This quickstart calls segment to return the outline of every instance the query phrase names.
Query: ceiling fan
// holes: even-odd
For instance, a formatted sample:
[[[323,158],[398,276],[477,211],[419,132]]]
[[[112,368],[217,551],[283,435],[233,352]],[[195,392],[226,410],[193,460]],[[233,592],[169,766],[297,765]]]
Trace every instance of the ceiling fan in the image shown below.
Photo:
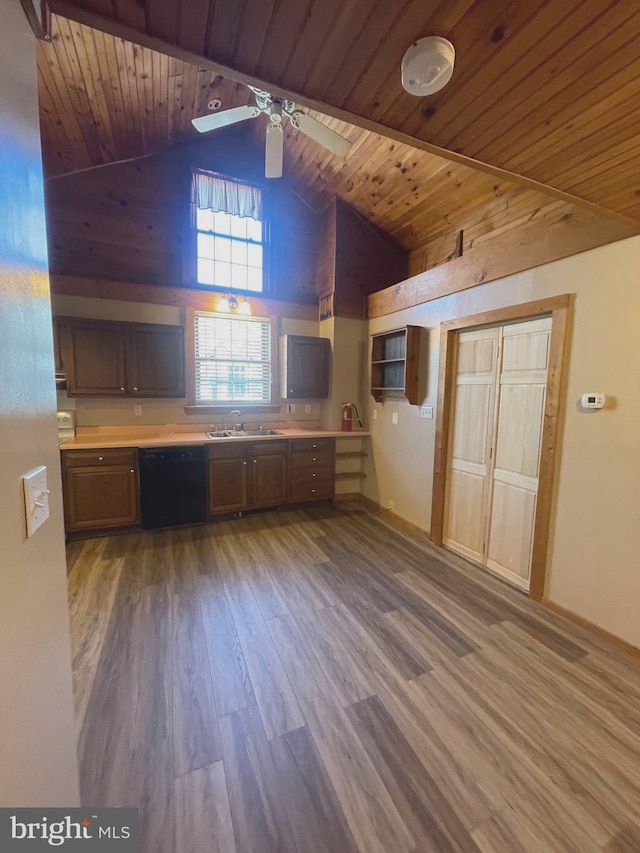
[[[270,120],[266,130],[265,163],[265,177],[270,178],[278,178],[282,176],[283,166],[283,123],[287,118],[292,126],[339,156],[345,156],[351,148],[352,143],[338,133],[296,107],[294,102],[274,96],[257,88],[248,86],[254,93],[256,104],[240,106],[223,111],[192,119],[192,124],[199,132],[204,133],[223,127],[257,117],[262,113],[266,114]]]

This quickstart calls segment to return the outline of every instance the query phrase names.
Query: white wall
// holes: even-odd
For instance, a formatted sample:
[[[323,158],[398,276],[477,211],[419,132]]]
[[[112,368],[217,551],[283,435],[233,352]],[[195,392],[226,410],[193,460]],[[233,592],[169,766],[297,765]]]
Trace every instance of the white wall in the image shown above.
[[[0,10],[0,346],[0,564],[0,806],[75,806],[79,799],[75,753],[59,455],[56,437],[54,370],[47,265],[36,81],[35,42],[18,0],[3,0]],[[26,540],[21,476],[38,465],[48,466],[51,518],[31,539]]]
[[[640,648],[640,346],[637,326],[640,319],[640,237],[635,237],[371,321],[371,334],[407,324],[423,325],[430,330],[424,367],[428,372],[426,404],[434,406],[434,420],[420,420],[420,407],[389,400],[377,405],[369,396],[367,419],[372,435],[372,456],[364,493],[385,507],[393,500],[396,513],[427,531],[430,523],[435,433],[439,340],[439,325],[442,321],[564,293],[575,293],[575,312],[570,352],[566,410],[547,596],[553,601]],[[606,394],[610,401],[603,411],[583,412],[577,408],[578,397],[591,390]],[[391,425],[392,411],[398,411],[399,425]],[[377,420],[371,419],[374,406],[379,411]]]

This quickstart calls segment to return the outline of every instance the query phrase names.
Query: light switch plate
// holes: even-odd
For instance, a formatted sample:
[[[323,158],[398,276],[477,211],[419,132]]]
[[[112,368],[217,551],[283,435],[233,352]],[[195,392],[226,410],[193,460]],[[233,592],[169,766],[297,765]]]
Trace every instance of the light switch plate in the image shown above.
[[[296,407],[297,406],[293,403],[287,403],[287,412],[290,414],[295,413]]]
[[[305,413],[309,414],[311,411],[311,404],[305,404]]]
[[[25,511],[27,537],[32,536],[35,532],[49,517],[49,491],[47,487],[47,470],[45,466],[39,466],[23,476]]]
[[[142,414],[142,406],[140,405],[134,405],[134,416],[141,416]]]
[[[429,406],[422,406],[421,409],[421,418],[429,419],[433,418],[433,407]]]
[[[398,423],[398,413],[396,412],[392,412],[392,424],[397,425]]]
[[[377,409],[373,409],[372,415],[372,419],[375,420],[377,419],[378,414]]]

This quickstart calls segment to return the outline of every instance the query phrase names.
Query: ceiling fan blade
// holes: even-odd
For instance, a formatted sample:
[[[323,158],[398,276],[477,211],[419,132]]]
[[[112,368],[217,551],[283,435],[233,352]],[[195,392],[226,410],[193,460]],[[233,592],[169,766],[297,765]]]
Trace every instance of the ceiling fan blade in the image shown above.
[[[283,170],[283,130],[281,124],[270,123],[266,129],[265,162],[265,178],[278,178],[282,176]]]
[[[245,105],[217,113],[213,113],[192,119],[192,124],[199,132],[203,133],[249,119],[257,117],[261,111],[257,106]]]
[[[339,156],[346,156],[352,146],[352,143],[335,131],[318,121],[310,115],[300,111],[296,111],[290,115],[291,123],[298,129],[308,136],[334,153]]]

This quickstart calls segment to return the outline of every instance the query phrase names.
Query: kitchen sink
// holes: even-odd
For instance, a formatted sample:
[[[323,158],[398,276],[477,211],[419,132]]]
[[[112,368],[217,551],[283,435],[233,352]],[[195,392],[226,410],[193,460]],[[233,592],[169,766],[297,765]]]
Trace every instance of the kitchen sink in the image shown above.
[[[236,430],[231,429],[227,430],[218,430],[205,433],[206,437],[210,439],[220,438],[241,437],[254,437],[267,436],[282,435],[282,433],[278,431],[270,429]]]

